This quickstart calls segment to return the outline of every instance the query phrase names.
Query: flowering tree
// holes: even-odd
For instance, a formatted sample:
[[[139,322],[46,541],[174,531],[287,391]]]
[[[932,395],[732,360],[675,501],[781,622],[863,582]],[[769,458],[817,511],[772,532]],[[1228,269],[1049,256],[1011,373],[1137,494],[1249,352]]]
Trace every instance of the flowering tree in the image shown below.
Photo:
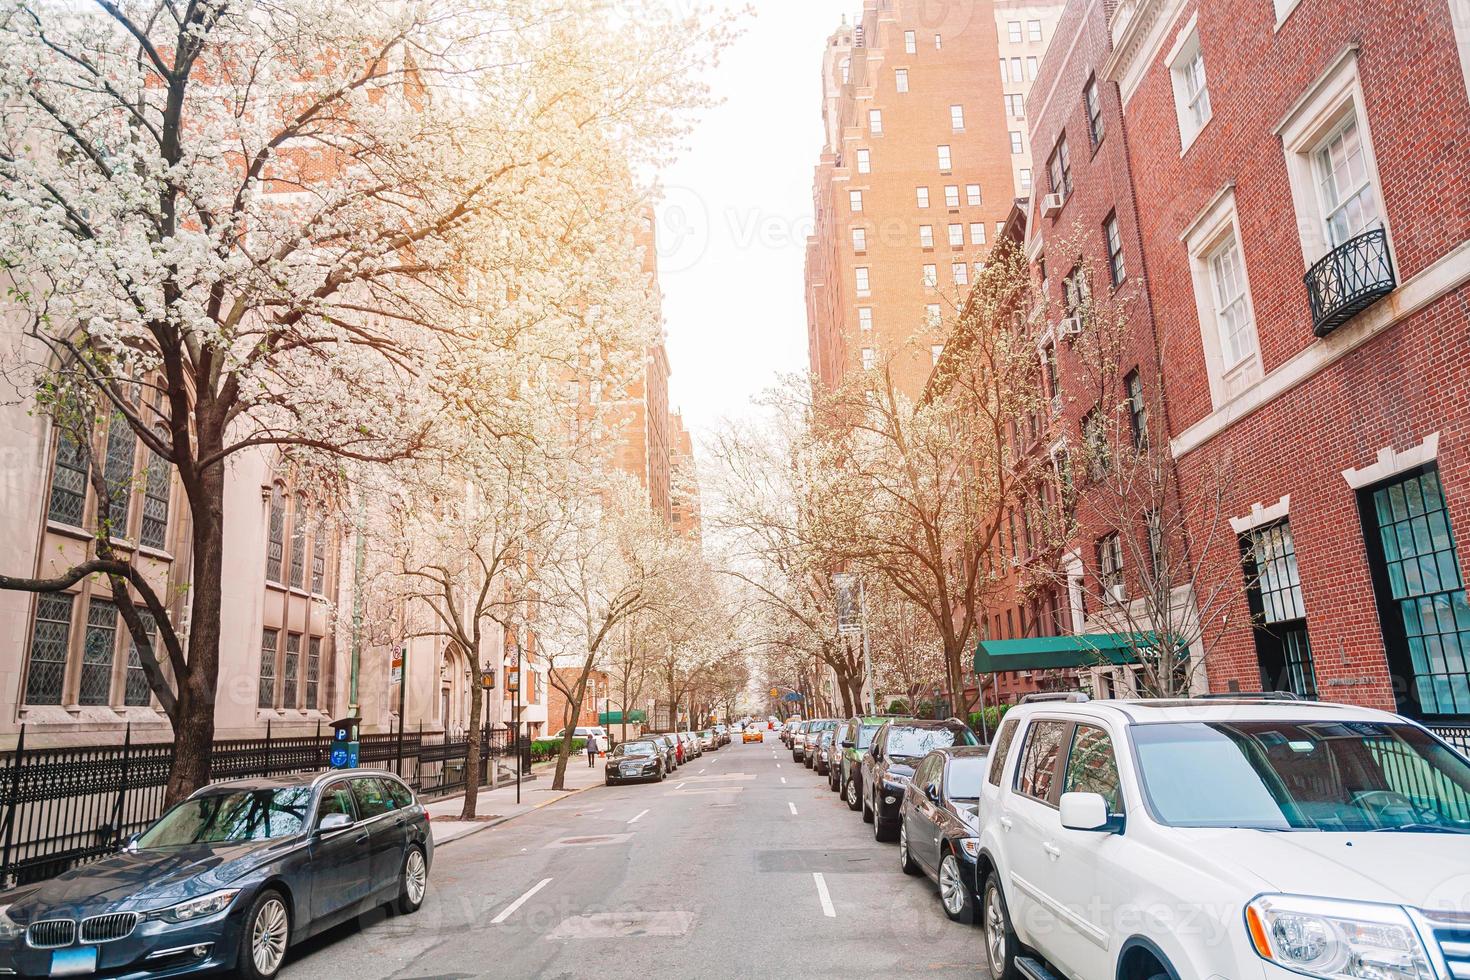
[[[172,690],[153,666],[144,669],[174,725],[176,750],[167,796],[175,799],[207,780],[218,674],[225,482],[230,458],[254,447],[342,461],[407,458],[435,440],[438,419],[497,437],[522,377],[506,372],[530,348],[554,363],[583,354],[585,335],[566,326],[622,255],[605,251],[633,210],[631,169],[661,153],[700,91],[689,76],[719,37],[648,3],[618,11],[597,0],[462,0],[452,5],[418,0],[190,0],[3,0],[0,14],[0,254],[33,334],[55,357],[22,384],[86,388],[177,473],[191,517],[191,622],[186,642],[160,622],[173,671]],[[120,557],[100,554],[49,580],[7,580],[6,587],[55,591],[98,571],[128,579],[151,610],[154,606]],[[123,613],[146,665],[158,658],[134,616]]]

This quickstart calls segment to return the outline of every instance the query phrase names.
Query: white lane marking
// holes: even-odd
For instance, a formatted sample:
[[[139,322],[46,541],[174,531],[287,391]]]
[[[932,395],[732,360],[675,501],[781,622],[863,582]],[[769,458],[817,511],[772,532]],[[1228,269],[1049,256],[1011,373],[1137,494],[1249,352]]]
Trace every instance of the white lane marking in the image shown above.
[[[512,915],[526,902],[553,880],[549,877],[543,879],[516,900],[493,919],[491,924],[500,924]]]
[[[682,790],[688,783],[682,782],[675,787],[676,790]]]
[[[786,784],[787,782],[786,778],[783,775],[780,779],[780,780],[782,784]]]
[[[700,769],[698,773],[700,775],[702,775],[708,770],[704,769]]]
[[[823,874],[814,872],[813,877],[817,890],[823,913],[826,917],[835,918],[836,914]]]
[[[649,812],[649,809],[645,809],[626,822],[629,824],[635,823]]]
[[[781,764],[778,762],[776,767],[779,769],[780,767],[781,769]]]
[[[798,811],[794,803],[792,802],[787,802],[790,809],[790,813],[793,815],[797,815]]]

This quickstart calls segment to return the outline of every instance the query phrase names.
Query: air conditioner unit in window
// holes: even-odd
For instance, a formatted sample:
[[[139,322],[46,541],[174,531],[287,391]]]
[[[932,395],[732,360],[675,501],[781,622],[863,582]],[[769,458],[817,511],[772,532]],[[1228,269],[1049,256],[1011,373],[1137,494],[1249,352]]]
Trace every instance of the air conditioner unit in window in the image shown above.
[[[1065,202],[1065,196],[1059,193],[1051,193],[1044,196],[1042,204],[1042,212],[1044,217],[1051,217],[1059,213]]]
[[[1061,322],[1059,328],[1061,335],[1065,337],[1081,335],[1083,327],[1082,318],[1079,314],[1073,314],[1064,318]]]
[[[1115,604],[1122,604],[1126,601],[1125,591],[1125,587],[1123,583],[1114,583],[1105,587],[1104,594],[1105,601]]]

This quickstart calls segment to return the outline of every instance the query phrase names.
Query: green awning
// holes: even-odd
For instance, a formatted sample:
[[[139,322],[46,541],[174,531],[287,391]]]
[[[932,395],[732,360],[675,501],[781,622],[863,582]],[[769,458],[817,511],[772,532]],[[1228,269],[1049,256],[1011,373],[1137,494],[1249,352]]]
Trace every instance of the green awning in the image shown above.
[[[632,723],[641,723],[646,721],[647,717],[646,711],[640,710],[631,710],[625,713],[621,711],[601,712],[598,717],[598,724],[604,726],[615,724]]]
[[[974,660],[974,672],[982,674],[1006,671],[1074,668],[1095,666],[1132,664],[1137,662],[1137,648],[1154,646],[1157,641],[1155,634],[1097,633],[1009,640],[982,640],[977,644]]]

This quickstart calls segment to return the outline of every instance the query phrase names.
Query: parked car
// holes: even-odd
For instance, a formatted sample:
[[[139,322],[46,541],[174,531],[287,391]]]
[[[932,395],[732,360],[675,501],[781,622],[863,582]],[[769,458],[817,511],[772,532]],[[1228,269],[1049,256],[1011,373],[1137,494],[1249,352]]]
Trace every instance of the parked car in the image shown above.
[[[987,761],[987,750],[978,746],[934,750],[921,760],[904,793],[899,810],[899,859],[901,869],[908,874],[924,874],[936,881],[942,909],[951,920],[974,924],[978,905],[979,799]]]
[[[837,741],[840,754],[832,775],[832,788],[842,796],[852,811],[861,809],[861,781],[858,777],[862,758],[876,733],[889,718],[882,716],[856,716],[847,720],[838,730]]]
[[[247,980],[275,977],[290,946],[380,905],[391,904],[402,914],[416,912],[424,899],[434,849],[427,815],[406,784],[387,772],[360,770],[222,782],[203,788],[170,809],[118,853],[43,882],[0,894],[0,973],[34,977],[101,974],[106,976],[185,975],[227,970]]]
[[[1355,706],[1258,698],[1093,702],[1075,694],[1072,701],[1032,700],[1008,712],[994,745],[981,793],[981,910],[987,971],[994,980],[1025,973],[1033,977],[1332,977],[1437,978],[1470,976],[1470,944],[1463,879],[1470,822],[1470,763],[1430,731],[1397,715]],[[1186,929],[1176,916],[1114,915],[1121,909],[1211,910]]]
[[[730,733],[729,727],[722,723],[716,725],[715,728],[719,745],[730,744],[732,739]]]
[[[573,739],[595,739],[598,753],[605,753],[609,747],[609,741],[606,729],[600,726],[576,726],[573,731]],[[564,739],[565,731],[563,727],[549,738],[556,740]]]
[[[758,743],[763,743],[764,739],[764,732],[754,727],[750,727],[745,729],[742,735],[742,744],[753,742]]]
[[[814,768],[816,760],[816,748],[818,739],[822,732],[835,730],[838,724],[837,719],[819,719],[808,723],[808,727],[802,737],[802,751],[800,759],[807,768]]]
[[[805,746],[805,735],[814,721],[800,721],[793,730],[790,745],[793,761],[802,763]]]
[[[610,785],[635,781],[660,781],[666,778],[668,771],[665,751],[656,741],[640,739],[619,743],[608,756],[605,768],[605,784]]]
[[[681,735],[685,743],[686,751],[686,759],[689,759],[701,757],[703,753],[703,748],[697,733],[690,730],[686,730]]]
[[[796,728],[803,722],[800,718],[793,718],[787,720],[782,727],[781,732],[781,740],[783,744],[789,748],[791,748]]]
[[[711,729],[699,731],[698,737],[701,750],[706,751],[713,751],[718,747],[718,743],[714,731]]]
[[[954,718],[941,721],[902,718],[888,721],[879,729],[861,761],[861,803],[864,821],[873,823],[875,840],[888,841],[896,838],[898,831],[898,807],[917,762],[934,749],[958,745],[977,745],[978,741],[966,724]]]
[[[648,737],[664,748],[666,771],[671,772],[678,768],[680,758],[679,747],[673,736],[665,733],[657,733]]]
[[[830,728],[817,733],[810,756],[810,766],[818,775],[825,775],[829,770],[829,764],[828,755],[834,743],[835,730]]]

